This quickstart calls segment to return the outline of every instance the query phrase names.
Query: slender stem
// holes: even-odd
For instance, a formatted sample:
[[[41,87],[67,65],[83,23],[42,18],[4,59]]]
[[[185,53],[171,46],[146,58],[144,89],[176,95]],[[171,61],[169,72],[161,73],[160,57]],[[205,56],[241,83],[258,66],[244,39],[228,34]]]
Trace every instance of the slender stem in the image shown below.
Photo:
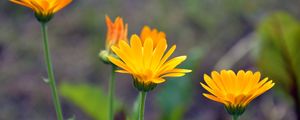
[[[113,111],[114,105],[114,91],[115,87],[114,89],[115,85],[115,74],[116,66],[114,65],[112,65],[111,78],[110,76],[109,85],[109,120],[113,120],[114,110]]]
[[[54,104],[58,120],[63,120],[63,117],[60,102],[56,86],[54,75],[51,59],[50,52],[48,44],[48,38],[47,27],[46,23],[41,23],[41,27],[43,36],[44,54],[46,65],[47,63],[47,68],[48,78],[51,90],[52,96],[52,97]]]
[[[147,93],[143,91],[139,91],[141,92],[139,93],[141,97],[140,102],[140,107],[139,116],[139,120],[144,120],[144,111],[145,107],[146,95]]]
[[[232,115],[232,120],[238,120],[238,117],[240,116],[236,115]]]

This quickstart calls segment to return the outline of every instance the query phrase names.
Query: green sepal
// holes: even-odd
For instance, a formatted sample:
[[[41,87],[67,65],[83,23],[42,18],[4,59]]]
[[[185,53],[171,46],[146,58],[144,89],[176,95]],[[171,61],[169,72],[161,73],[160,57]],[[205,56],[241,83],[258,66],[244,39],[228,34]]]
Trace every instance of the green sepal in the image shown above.
[[[114,54],[109,51],[105,50],[101,50],[98,55],[101,61],[102,61],[106,64],[109,64],[114,65],[108,58],[108,56],[111,56],[117,59],[121,59],[116,55]]]
[[[99,52],[99,56],[100,60],[101,60],[106,64],[111,64],[111,63],[108,58],[109,54],[109,52],[105,50],[103,50]]]
[[[134,87],[140,91],[147,92],[148,92],[154,89],[157,85],[156,83],[151,83],[153,82],[147,83],[138,81],[137,79],[133,78],[134,80],[133,81]]]
[[[44,15],[40,13],[35,12],[34,14],[37,20],[42,23],[47,23],[53,18],[54,14],[50,14]]]
[[[238,116],[242,115],[245,111],[246,107],[244,106],[239,105],[237,106],[225,106],[226,111],[231,115],[234,116]]]

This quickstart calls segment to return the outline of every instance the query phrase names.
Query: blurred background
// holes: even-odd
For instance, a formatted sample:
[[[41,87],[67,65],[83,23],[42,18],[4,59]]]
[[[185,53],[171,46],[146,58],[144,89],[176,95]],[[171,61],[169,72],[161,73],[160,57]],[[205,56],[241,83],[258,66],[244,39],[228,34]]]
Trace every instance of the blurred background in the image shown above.
[[[106,35],[105,14],[113,19],[117,16],[121,16],[129,26],[129,34],[140,33],[141,28],[146,25],[166,32],[169,44],[176,44],[177,46],[174,56],[186,54],[188,58],[180,67],[193,69],[193,73],[181,78],[170,79],[164,84],[160,85],[147,95],[145,120],[230,120],[229,116],[224,109],[223,105],[204,98],[201,94],[206,91],[198,84],[203,81],[203,74],[211,71],[224,69],[261,71],[263,77],[268,77],[276,82],[275,87],[253,101],[248,107],[240,120],[295,120],[300,119],[300,53],[300,0],[165,0],[79,0],[74,0],[69,6],[56,14],[54,18],[49,24],[49,39],[54,65],[55,74],[61,97],[63,111],[66,118],[74,117],[78,120],[107,120],[107,90],[110,67],[99,60],[98,54],[100,50],[104,49]],[[0,0],[0,120],[55,120],[55,113],[51,98],[50,88],[42,79],[47,75],[44,63],[40,28],[30,9],[11,3],[5,0]],[[133,88],[131,77],[127,75],[117,74],[116,91],[116,119],[121,120],[134,118],[134,107],[138,92]]]

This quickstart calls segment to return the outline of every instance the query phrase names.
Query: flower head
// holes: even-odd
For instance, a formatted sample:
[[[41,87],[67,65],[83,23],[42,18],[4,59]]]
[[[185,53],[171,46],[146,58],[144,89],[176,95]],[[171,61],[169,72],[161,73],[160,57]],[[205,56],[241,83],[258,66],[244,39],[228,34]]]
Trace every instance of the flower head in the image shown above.
[[[176,57],[168,61],[168,59],[175,49],[176,47],[174,44],[166,53],[167,45],[166,39],[155,40],[157,39],[149,37],[143,42],[140,37],[136,35],[132,35],[130,39],[130,45],[124,41],[120,41],[118,46],[112,46],[112,50],[120,59],[114,58],[116,57],[109,56],[109,60],[114,64],[123,69],[116,72],[130,74],[134,77],[134,86],[140,91],[149,91],[153,89],[158,84],[165,82],[165,77],[178,77],[183,76],[187,73],[192,71],[191,70],[174,68],[186,59],[186,56],[182,56]],[[154,45],[154,41],[159,41],[155,47]]]
[[[32,9],[33,10],[34,10],[36,16],[39,21],[43,22],[47,22],[52,18],[53,14],[57,12],[69,4],[72,0],[9,0],[12,2]]]
[[[200,83],[204,89],[206,89],[211,94],[204,93],[202,94],[206,97],[214,101],[219,102],[224,104],[228,112],[233,115],[241,115],[244,111],[247,105],[254,99],[265,92],[273,87],[275,83],[273,83],[271,79],[268,82],[268,78],[264,78],[263,80],[260,80],[261,75],[259,71],[254,73],[251,71],[244,72],[246,71],[241,70],[236,74],[231,70],[223,70],[219,73],[215,71],[211,72],[211,77],[205,74],[204,79],[207,85]]]
[[[143,44],[145,40],[149,37],[151,37],[153,40],[153,46],[156,46],[158,44],[159,40],[164,39],[166,39],[166,36],[164,32],[158,31],[158,30],[154,28],[155,29],[152,29],[148,26],[144,26],[140,34],[140,36]]]
[[[108,56],[110,55],[114,55],[111,52],[111,46],[116,45],[118,45],[120,41],[125,41],[127,42],[128,24],[124,24],[123,19],[121,17],[117,17],[113,23],[110,18],[107,16],[106,16],[107,34],[106,39],[105,50],[100,51],[99,55],[102,61],[105,63],[109,64],[111,62],[108,60]]]
[[[108,50],[109,51],[112,45],[116,45],[122,40],[127,41],[128,24],[124,24],[123,19],[121,17],[117,17],[113,23],[110,18],[107,15],[106,17],[107,32],[106,43],[106,50]]]

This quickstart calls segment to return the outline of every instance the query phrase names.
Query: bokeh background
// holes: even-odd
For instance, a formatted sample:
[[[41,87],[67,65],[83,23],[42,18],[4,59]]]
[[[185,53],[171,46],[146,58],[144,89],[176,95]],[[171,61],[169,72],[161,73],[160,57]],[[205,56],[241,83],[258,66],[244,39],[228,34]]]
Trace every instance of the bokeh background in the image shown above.
[[[139,33],[144,24],[166,32],[169,44],[177,44],[175,55],[188,55],[188,60],[180,67],[193,69],[193,73],[182,78],[170,79],[164,84],[160,85],[147,95],[145,120],[229,120],[229,117],[221,104],[209,100],[200,95],[205,91],[199,84],[203,79],[203,73],[210,74],[211,70],[232,69],[236,71],[240,69],[257,71],[261,71],[263,76],[274,80],[276,84],[274,88],[256,99],[250,104],[241,118],[243,120],[296,120],[300,110],[299,92],[300,88],[300,21],[300,0],[166,0],[74,0],[68,7],[57,13],[49,25],[50,46],[54,65],[55,74],[61,97],[63,111],[66,118],[74,117],[78,120],[107,120],[107,90],[110,67],[99,60],[98,53],[104,46],[106,34],[105,15],[112,17],[121,16],[129,25],[129,34]],[[55,113],[51,98],[50,88],[43,80],[46,74],[43,56],[41,36],[39,25],[30,9],[13,4],[6,0],[0,0],[0,120],[55,120]],[[138,92],[133,88],[130,76],[117,74],[116,91],[116,119],[121,120],[134,118],[134,107]]]

